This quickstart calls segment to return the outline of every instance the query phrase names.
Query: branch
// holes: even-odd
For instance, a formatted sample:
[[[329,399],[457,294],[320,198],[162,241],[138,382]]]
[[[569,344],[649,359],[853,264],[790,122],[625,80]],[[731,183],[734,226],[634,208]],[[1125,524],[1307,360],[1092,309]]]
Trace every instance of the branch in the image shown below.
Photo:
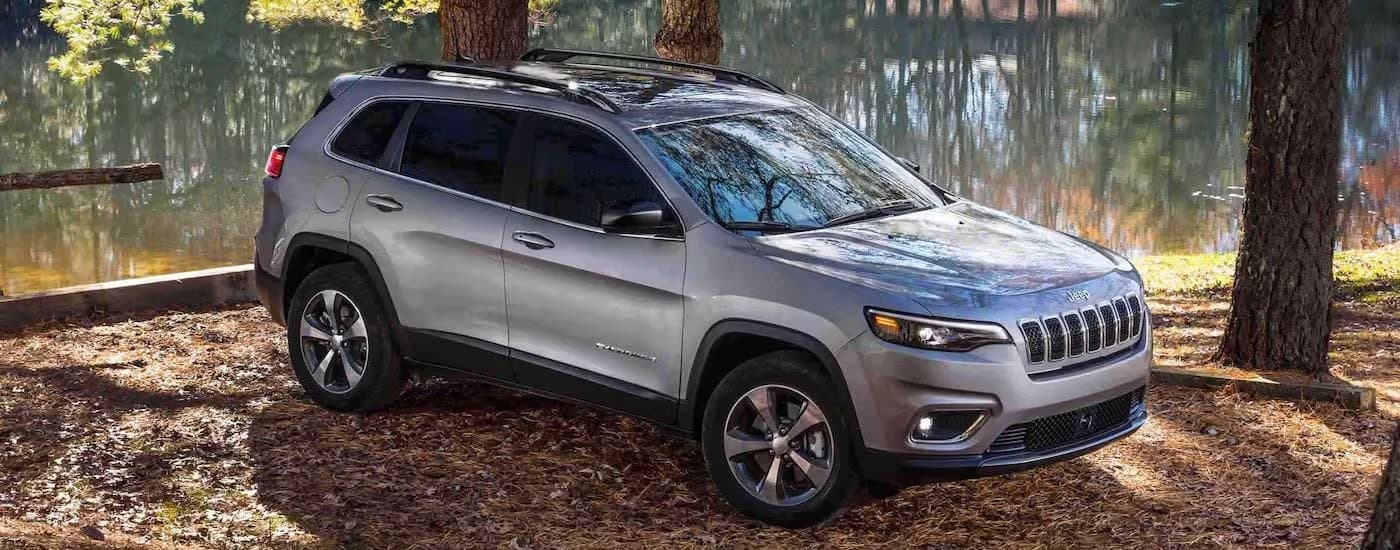
[[[56,187],[130,183],[164,179],[161,165],[157,163],[143,163],[125,166],[68,170],[28,173],[16,173],[0,175],[0,192],[15,190],[56,188]]]

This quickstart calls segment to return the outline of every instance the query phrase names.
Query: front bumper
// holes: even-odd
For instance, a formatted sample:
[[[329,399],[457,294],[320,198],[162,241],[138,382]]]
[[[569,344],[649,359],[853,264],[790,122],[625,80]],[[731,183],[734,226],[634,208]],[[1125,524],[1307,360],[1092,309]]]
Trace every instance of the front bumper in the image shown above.
[[[993,443],[1010,428],[1103,403],[1147,386],[1151,361],[1150,321],[1137,342],[1100,360],[1051,373],[1030,373],[1017,345],[986,346],[963,354],[914,349],[885,342],[867,332],[837,352],[859,428],[862,447],[861,469],[868,478],[892,482],[916,471],[919,477],[967,478],[1021,470],[1078,456],[1132,433],[1146,421],[1146,413],[1134,408],[1122,425],[1052,449],[1011,453]],[[937,410],[983,410],[987,416],[983,424],[965,438],[946,442],[921,442],[908,437],[915,416]]]
[[[1030,469],[1082,456],[1132,434],[1144,425],[1148,416],[1145,410],[1140,410],[1120,426],[1096,436],[1059,448],[1040,452],[1026,451],[1011,454],[947,456],[907,455],[867,450],[861,460],[862,473],[866,478],[897,486],[913,484],[927,481],[967,479],[1006,474]]]

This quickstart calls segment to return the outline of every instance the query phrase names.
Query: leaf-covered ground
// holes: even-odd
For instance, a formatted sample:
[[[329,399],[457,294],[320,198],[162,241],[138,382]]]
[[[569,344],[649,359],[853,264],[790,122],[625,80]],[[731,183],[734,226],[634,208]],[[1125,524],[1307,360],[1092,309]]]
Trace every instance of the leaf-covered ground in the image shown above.
[[[282,333],[259,306],[53,323],[0,337],[0,547],[256,546],[287,547],[486,547],[827,546],[1054,547],[1355,546],[1364,530],[1400,396],[1400,299],[1379,291],[1339,304],[1335,354],[1338,376],[1379,388],[1382,411],[1357,413],[1328,404],[1294,402],[1164,386],[1150,388],[1151,422],[1134,436],[1086,457],[1017,475],[912,488],[891,499],[863,502],[832,524],[802,532],[767,528],[736,515],[719,498],[704,473],[697,445],[652,426],[620,416],[468,382],[429,382],[414,388],[394,408],[369,416],[333,413],[308,403],[290,373]],[[1158,321],[1157,361],[1180,366],[1205,362],[1226,310],[1217,291],[1161,295],[1149,300]]]

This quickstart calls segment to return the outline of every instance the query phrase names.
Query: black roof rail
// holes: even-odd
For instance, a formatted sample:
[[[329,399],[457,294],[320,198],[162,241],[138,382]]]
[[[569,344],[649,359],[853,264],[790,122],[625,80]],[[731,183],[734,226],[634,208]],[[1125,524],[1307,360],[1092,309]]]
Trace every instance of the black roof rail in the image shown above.
[[[711,74],[718,80],[754,87],[781,94],[786,93],[782,88],[764,79],[739,71],[707,64],[693,63],[653,57],[608,52],[562,49],[539,48],[528,51],[518,59],[524,61],[563,63],[574,57],[587,57],[648,63],[694,70]]]
[[[562,98],[578,103],[594,106],[612,113],[619,113],[620,109],[617,104],[598,92],[581,86],[573,82],[565,82],[527,75],[501,69],[445,62],[401,61],[385,67],[377,72],[378,76],[394,78],[423,79],[430,78],[429,73],[435,71],[472,76],[540,87],[559,92]]]

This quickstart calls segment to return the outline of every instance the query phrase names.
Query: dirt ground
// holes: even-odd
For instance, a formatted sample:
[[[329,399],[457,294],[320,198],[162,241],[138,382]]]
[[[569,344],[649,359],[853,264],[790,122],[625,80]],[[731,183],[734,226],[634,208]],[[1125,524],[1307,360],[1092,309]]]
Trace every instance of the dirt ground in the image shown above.
[[[817,529],[794,531],[763,527],[736,514],[721,501],[706,477],[697,445],[637,420],[463,381],[424,383],[386,412],[367,416],[327,412],[307,402],[290,372],[282,333],[259,307],[50,323],[0,340],[0,547],[150,546],[273,547],[744,547],[985,546],[1029,548],[1088,547],[1355,547],[1364,531],[1400,397],[1400,324],[1394,298],[1339,305],[1338,376],[1380,389],[1381,411],[1359,413],[1324,404],[1253,398],[1224,392],[1153,386],[1148,399],[1153,418],[1138,434],[1087,457],[1011,476],[911,488],[893,498],[857,504],[845,517]],[[1158,362],[1179,366],[1203,362],[1224,317],[1224,306],[1208,297],[1151,300],[1158,321]]]

